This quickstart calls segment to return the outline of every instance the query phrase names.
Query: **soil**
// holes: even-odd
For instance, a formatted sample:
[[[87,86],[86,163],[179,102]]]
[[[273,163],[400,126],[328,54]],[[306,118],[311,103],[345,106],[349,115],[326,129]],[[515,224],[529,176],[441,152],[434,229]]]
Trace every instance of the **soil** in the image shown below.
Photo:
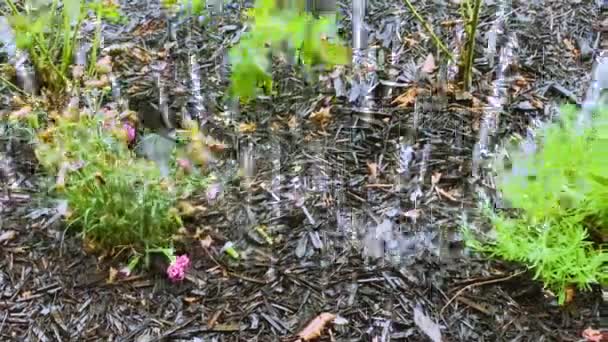
[[[190,53],[198,55],[207,133],[231,146],[211,167],[219,176],[217,196],[202,192],[195,201],[205,209],[186,223],[187,232],[203,231],[213,242],[189,238],[182,248],[194,262],[184,283],[169,283],[160,267],[155,271],[142,270],[110,282],[109,274],[124,263],[124,252],[105,259],[88,252],[80,238],[67,231],[54,202],[49,200],[30,146],[14,137],[3,136],[1,150],[5,185],[0,196],[0,340],[15,341],[267,341],[294,340],[309,322],[324,312],[340,316],[321,331],[319,341],[427,341],[432,330],[439,327],[442,341],[581,341],[584,328],[599,328],[602,291],[597,285],[587,292],[577,291],[569,305],[558,306],[554,297],[523,266],[490,260],[465,250],[458,230],[464,219],[484,227],[478,213],[479,189],[496,201],[488,176],[473,177],[473,151],[497,71],[484,51],[500,0],[486,2],[481,18],[472,92],[441,95],[436,88],[447,82],[450,66],[438,61],[439,69],[425,76],[419,68],[436,49],[430,36],[401,1],[369,1],[367,20],[370,41],[388,56],[398,50],[393,64],[379,62],[378,78],[383,82],[374,93],[375,106],[363,109],[352,104],[332,79],[309,84],[296,77],[291,66],[279,66],[275,71],[279,95],[261,98],[241,108],[221,102],[228,83],[224,55],[243,27],[239,4],[228,3],[221,14],[208,16],[203,24],[171,18],[174,32],[167,32],[167,15],[158,5],[135,1],[120,5],[129,23],[104,26],[105,52],[120,44],[133,44],[114,56],[115,72],[132,108],[142,115],[159,115],[148,103],[158,101],[158,86],[153,70],[160,70],[172,110],[195,106],[188,102]],[[581,102],[589,83],[592,59],[582,47],[594,45],[598,9],[594,1],[546,1],[513,2],[506,31],[517,40],[506,78],[509,97],[494,135],[498,141],[554,116],[558,104],[565,101]],[[412,2],[452,51],[457,51],[458,6],[451,2]],[[379,250],[370,237],[378,226],[387,227],[398,246],[392,258],[377,258]],[[413,87],[432,90],[417,97],[414,105],[399,106],[393,100]],[[254,160],[249,182],[231,182],[242,159]],[[348,42],[351,36],[350,5],[340,3],[342,33]],[[237,262],[220,251],[225,241],[233,241],[242,255]],[[275,241],[269,246],[254,229],[265,225]],[[239,132],[239,123],[256,123],[255,133]],[[350,68],[345,68],[340,78],[346,90],[349,83]],[[324,114],[329,121],[324,128],[317,125]],[[13,93],[2,89],[5,105]]]

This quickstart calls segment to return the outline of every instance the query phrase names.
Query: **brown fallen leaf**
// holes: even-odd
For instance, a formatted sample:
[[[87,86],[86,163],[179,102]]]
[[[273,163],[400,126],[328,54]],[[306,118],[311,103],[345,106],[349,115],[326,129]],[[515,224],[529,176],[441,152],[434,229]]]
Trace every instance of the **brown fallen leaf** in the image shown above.
[[[566,286],[565,295],[565,304],[567,304],[571,303],[574,299],[575,294],[575,290],[573,286],[571,285],[567,287]]]
[[[398,104],[398,107],[401,108],[407,107],[413,104],[415,101],[419,91],[417,87],[411,87],[404,93],[400,95],[396,98],[393,100],[391,104]]]
[[[429,74],[433,73],[436,68],[436,64],[432,53],[430,53],[426,58],[424,62],[421,67],[421,71],[425,73]]]
[[[442,196],[454,202],[458,202],[459,201],[456,196],[457,192],[453,190],[451,191],[446,191],[437,186],[435,186],[435,190]]]
[[[336,317],[336,315],[329,313],[321,313],[308,324],[297,336],[303,342],[310,341],[320,337],[322,332],[328,323],[332,322]]]
[[[0,235],[0,243],[7,241],[13,240],[16,236],[16,231],[12,230],[9,230],[1,234]]]
[[[312,122],[322,129],[325,129],[327,126],[331,121],[332,117],[330,111],[332,106],[328,106],[323,108],[318,111],[311,114],[310,118]]]

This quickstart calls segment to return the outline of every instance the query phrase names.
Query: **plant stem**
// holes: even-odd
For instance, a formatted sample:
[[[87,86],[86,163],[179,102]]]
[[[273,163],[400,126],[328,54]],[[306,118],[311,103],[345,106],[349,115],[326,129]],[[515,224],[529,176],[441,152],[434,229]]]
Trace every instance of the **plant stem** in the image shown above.
[[[452,61],[453,57],[451,53],[444,43],[440,39],[434,32],[429,23],[422,18],[413,5],[409,0],[404,0],[409,9],[416,18],[423,26],[426,31],[430,34],[438,48],[444,52],[447,56],[450,61]]]
[[[465,91],[470,89],[472,82],[472,74],[474,55],[475,41],[475,37],[477,28],[479,21],[479,15],[481,7],[482,1],[480,0],[473,0],[474,2],[472,10],[472,17],[466,18],[468,22],[467,24],[469,27],[467,31],[468,35],[467,40],[465,56],[464,57],[466,58],[464,66],[463,79],[464,89]]]
[[[91,77],[95,70],[95,65],[97,61],[97,50],[99,46],[101,38],[102,23],[101,18],[101,6],[98,6],[96,14],[97,25],[93,42],[91,49],[92,49],[91,53],[89,69],[88,72]]]

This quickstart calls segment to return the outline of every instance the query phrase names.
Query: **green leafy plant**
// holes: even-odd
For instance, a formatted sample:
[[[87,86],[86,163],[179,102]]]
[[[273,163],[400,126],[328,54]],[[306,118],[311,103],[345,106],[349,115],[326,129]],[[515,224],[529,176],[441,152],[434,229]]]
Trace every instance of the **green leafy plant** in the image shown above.
[[[319,64],[334,65],[349,64],[349,49],[336,42],[330,42],[328,38],[334,36],[336,30],[335,17],[327,16],[316,18],[309,14],[303,12],[301,8],[279,8],[275,0],[257,0],[254,8],[248,12],[247,16],[253,20],[248,23],[253,28],[242,36],[238,44],[230,49],[229,58],[232,65],[231,84],[231,94],[246,100],[253,97],[260,86],[268,92],[272,89],[271,62],[270,56],[274,53],[282,52],[282,46],[285,42],[291,51],[298,51],[300,60],[307,66]]]
[[[466,42],[460,63],[460,70],[462,78],[464,90],[469,90],[472,84],[472,75],[477,28],[479,24],[479,17],[483,1],[481,0],[464,0],[461,5],[461,15],[465,23]]]
[[[101,19],[119,20],[118,7],[114,3],[106,1],[94,1],[85,5],[83,0],[53,0],[49,6],[36,7],[34,1],[28,0],[21,6],[11,0],[5,0],[10,10],[10,16],[9,21],[15,33],[17,47],[28,52],[36,70],[46,87],[53,91],[59,91],[65,88],[68,82],[68,69],[71,64],[78,37],[78,32],[81,24],[87,14],[87,10],[93,9],[98,21],[92,49],[91,64],[95,63],[101,35]]]
[[[490,256],[523,263],[535,271],[535,278],[541,279],[548,288],[556,292],[560,303],[564,303],[567,286],[574,285],[582,289],[589,289],[590,284],[608,282],[607,264],[608,257],[605,251],[605,242],[608,235],[608,176],[605,169],[608,162],[608,110],[598,110],[592,128],[582,129],[576,125],[577,111],[572,107],[563,107],[561,122],[551,124],[538,132],[538,149],[533,153],[524,149],[512,150],[511,167],[497,167],[498,187],[504,198],[517,211],[512,215],[505,213],[496,213],[486,208],[484,210],[494,227],[493,238],[477,239],[470,228],[465,228],[465,236],[469,246],[476,250],[490,253]]]
[[[122,245],[129,245],[140,251],[150,247],[164,246],[170,243],[170,238],[181,225],[181,212],[177,209],[179,201],[188,197],[193,183],[197,183],[199,189],[205,186],[206,178],[201,172],[194,172],[188,175],[174,170],[168,178],[162,177],[158,168],[153,162],[135,157],[127,145],[123,123],[110,124],[101,118],[93,116],[82,116],[78,119],[62,116],[57,118],[55,124],[40,134],[36,154],[42,166],[52,175],[57,175],[53,189],[54,193],[67,199],[69,210],[67,221],[70,227],[80,230],[86,240],[104,249]]]

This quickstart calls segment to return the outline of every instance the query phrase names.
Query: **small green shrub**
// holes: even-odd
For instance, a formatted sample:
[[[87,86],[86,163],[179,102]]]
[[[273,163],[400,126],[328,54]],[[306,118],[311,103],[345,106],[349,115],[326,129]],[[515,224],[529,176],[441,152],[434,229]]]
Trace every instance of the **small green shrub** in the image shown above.
[[[604,241],[593,241],[589,235],[604,237],[608,235],[608,147],[608,110],[597,111],[592,128],[584,130],[575,125],[577,113],[573,107],[564,107],[560,122],[551,124],[537,132],[538,147],[534,153],[512,149],[511,168],[497,168],[498,187],[504,198],[517,211],[513,216],[484,208],[495,229],[492,239],[479,239],[472,234],[472,230],[465,228],[465,235],[468,245],[476,250],[490,253],[490,256],[523,263],[535,271],[535,278],[541,279],[548,288],[556,292],[560,303],[564,303],[566,287],[574,285],[582,289],[589,289],[590,284],[608,282],[607,259]]]
[[[130,245],[141,251],[147,248],[163,247],[169,244],[171,237],[181,225],[180,213],[176,207],[179,200],[187,197],[191,189],[204,187],[206,178],[199,171],[188,175],[175,171],[167,178],[162,178],[158,168],[153,162],[135,157],[126,142],[126,134],[121,122],[113,125],[97,117],[83,116],[77,120],[60,117],[54,125],[40,134],[36,154],[42,166],[52,175],[58,175],[54,187],[55,193],[66,198],[68,202],[69,212],[67,219],[69,227],[78,228],[87,240],[104,249],[122,245]]]
[[[349,49],[337,43],[328,42],[329,36],[335,36],[336,29],[335,17],[327,16],[315,18],[308,13],[303,13],[302,8],[279,8],[275,0],[257,0],[254,8],[247,13],[248,17],[253,19],[249,24],[252,28],[242,36],[238,44],[230,49],[229,57],[232,66],[231,81],[231,94],[245,100],[254,96],[258,87],[262,87],[268,93],[272,88],[271,64],[270,55],[281,51],[281,44],[286,42],[291,50],[299,51],[299,59],[307,66],[324,63],[328,65],[336,65],[349,64]]]
[[[101,37],[101,20],[106,19],[114,21],[120,20],[117,5],[110,1],[104,1],[98,0],[87,3],[81,0],[52,0],[48,6],[38,6],[32,1],[27,1],[22,5],[11,0],[5,0],[10,10],[9,22],[15,33],[17,47],[28,52],[34,66],[44,85],[52,91],[59,91],[65,88],[68,82],[68,68],[72,64],[74,51],[78,42],[78,34],[82,21],[86,18],[88,10],[92,10],[97,20],[97,27],[93,42],[90,65],[95,63]]]

